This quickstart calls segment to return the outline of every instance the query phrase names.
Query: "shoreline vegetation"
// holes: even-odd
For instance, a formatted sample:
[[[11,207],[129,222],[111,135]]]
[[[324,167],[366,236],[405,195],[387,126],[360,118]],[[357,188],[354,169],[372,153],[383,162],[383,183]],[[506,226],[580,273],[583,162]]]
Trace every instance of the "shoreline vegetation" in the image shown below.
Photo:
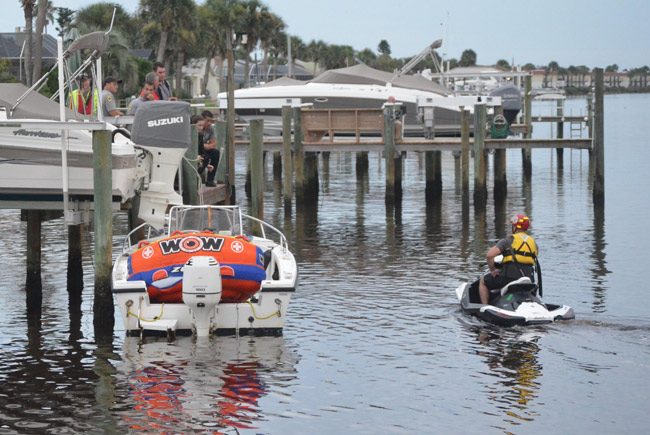
[[[325,70],[340,68],[362,62],[373,68],[391,72],[403,67],[412,57],[393,58],[389,41],[382,39],[374,50],[370,48],[356,49],[349,45],[329,44],[321,40],[303,41],[298,35],[288,35],[286,23],[261,0],[206,0],[200,3],[195,0],[139,0],[136,12],[128,13],[121,5],[109,2],[95,2],[76,10],[56,6],[57,0],[18,0],[24,12],[25,21],[22,25],[25,41],[24,66],[17,60],[0,59],[0,82],[16,81],[20,75],[24,84],[30,86],[49,65],[42,65],[43,36],[48,28],[69,43],[76,35],[109,29],[115,8],[115,20],[103,67],[103,76],[117,76],[124,81],[117,98],[136,94],[155,61],[164,63],[174,84],[174,94],[182,98],[192,98],[183,87],[184,77],[181,69],[193,59],[211,59],[216,68],[206,61],[200,95],[206,95],[208,76],[216,75],[220,83],[225,84],[224,63],[229,50],[233,52],[235,61],[244,62],[245,66],[241,87],[252,86],[250,68],[257,63],[264,69],[300,60],[311,64],[314,75]],[[589,87],[577,87],[572,84],[587,84],[593,70],[585,65],[562,67],[554,60],[545,65],[511,65],[503,58],[491,66],[507,71],[518,69],[544,75],[544,82],[551,77],[550,88],[561,82],[567,95],[581,95],[589,91]],[[618,65],[612,63],[604,69],[612,78],[606,85],[606,93],[650,93],[650,68],[646,66],[620,71]],[[449,68],[479,65],[476,51],[466,48],[458,58],[440,59]],[[428,57],[418,64],[418,71],[428,68],[434,71],[434,62]],[[41,91],[47,95],[55,91],[56,76]],[[150,55],[134,55],[144,51]],[[21,66],[25,74],[17,74]],[[414,54],[422,47],[414,47]]]

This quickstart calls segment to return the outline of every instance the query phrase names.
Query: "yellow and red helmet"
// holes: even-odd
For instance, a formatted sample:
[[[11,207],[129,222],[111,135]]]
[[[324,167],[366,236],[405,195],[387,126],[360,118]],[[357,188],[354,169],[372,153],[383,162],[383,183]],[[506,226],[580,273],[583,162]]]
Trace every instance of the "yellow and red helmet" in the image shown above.
[[[517,230],[520,230],[525,231],[529,228],[530,224],[530,219],[525,215],[520,213],[515,215],[511,218],[511,222],[513,230],[513,232]]]

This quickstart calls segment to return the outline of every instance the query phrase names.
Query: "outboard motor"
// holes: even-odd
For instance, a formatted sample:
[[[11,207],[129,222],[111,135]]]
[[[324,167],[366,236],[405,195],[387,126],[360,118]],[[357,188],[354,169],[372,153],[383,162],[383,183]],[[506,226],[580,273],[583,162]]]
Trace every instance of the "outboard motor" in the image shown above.
[[[209,256],[193,256],[185,265],[183,269],[183,274],[182,295],[183,303],[189,306],[197,336],[202,337],[208,336],[210,332],[210,319],[214,314],[216,305],[221,301],[222,285],[220,266],[217,260]]]
[[[515,86],[511,84],[506,84],[490,92],[490,96],[497,97],[501,97],[503,113],[509,126],[515,123],[517,115],[522,110],[523,100],[522,92]]]
[[[164,224],[166,211],[170,205],[182,205],[182,198],[174,189],[174,179],[186,150],[191,145],[190,128],[190,105],[185,102],[163,101],[156,101],[143,104],[135,114],[131,137],[133,142],[150,153],[152,160],[148,182],[141,194],[140,208],[138,217],[158,228],[162,228]]]

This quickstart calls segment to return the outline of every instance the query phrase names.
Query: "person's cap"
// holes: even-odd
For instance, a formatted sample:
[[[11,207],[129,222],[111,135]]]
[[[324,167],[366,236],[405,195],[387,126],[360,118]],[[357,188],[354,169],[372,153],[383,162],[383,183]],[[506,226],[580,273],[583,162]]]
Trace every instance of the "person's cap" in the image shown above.
[[[122,80],[121,79],[117,79],[111,76],[107,76],[103,81],[102,87],[105,87],[106,85],[107,84],[115,82],[116,83],[121,84],[122,82]]]

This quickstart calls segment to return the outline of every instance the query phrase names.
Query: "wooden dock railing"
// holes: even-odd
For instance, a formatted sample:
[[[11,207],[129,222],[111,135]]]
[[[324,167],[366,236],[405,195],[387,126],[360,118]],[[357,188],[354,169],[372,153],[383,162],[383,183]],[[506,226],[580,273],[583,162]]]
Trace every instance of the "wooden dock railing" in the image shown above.
[[[335,135],[354,135],[354,143],[360,143],[361,134],[368,134],[375,133],[379,135],[383,134],[384,128],[383,109],[304,109],[302,112],[302,127],[305,144],[313,144],[322,143],[322,140],[327,134],[329,143],[334,143]]]

